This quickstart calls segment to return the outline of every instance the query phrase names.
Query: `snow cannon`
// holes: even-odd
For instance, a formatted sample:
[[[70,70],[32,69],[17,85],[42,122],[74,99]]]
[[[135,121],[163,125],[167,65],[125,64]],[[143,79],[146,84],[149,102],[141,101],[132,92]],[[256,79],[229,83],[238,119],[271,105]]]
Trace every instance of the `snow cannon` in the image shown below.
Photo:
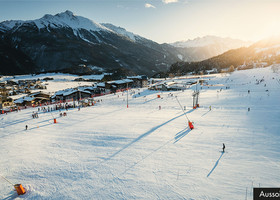
[[[191,130],[195,128],[194,127],[191,121],[188,121],[189,127]]]
[[[54,123],[57,123],[56,118],[54,118]]]
[[[18,195],[22,195],[26,193],[26,192],[22,185],[20,184],[15,184],[14,187],[16,190]]]

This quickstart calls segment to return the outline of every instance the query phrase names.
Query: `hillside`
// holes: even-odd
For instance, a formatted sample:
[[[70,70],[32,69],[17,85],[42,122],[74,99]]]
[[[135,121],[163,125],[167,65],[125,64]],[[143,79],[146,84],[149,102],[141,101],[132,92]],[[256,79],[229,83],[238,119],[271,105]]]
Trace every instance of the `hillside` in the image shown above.
[[[13,183],[21,183],[28,193],[19,197],[13,190],[13,186],[0,178],[0,199],[32,200],[89,199],[194,199],[208,200],[212,199],[223,200],[229,197],[233,200],[252,199],[253,187],[275,187],[279,184],[280,146],[279,122],[280,116],[280,64],[263,68],[239,71],[230,74],[218,74],[201,77],[205,82],[200,88],[199,109],[192,110],[192,95],[194,87],[183,91],[173,91],[163,92],[144,89],[134,89],[129,91],[129,108],[126,107],[126,93],[119,93],[98,97],[94,106],[77,109],[61,110],[68,115],[59,118],[59,111],[47,112],[39,111],[39,118],[32,119],[31,114],[39,108],[30,108],[0,116],[0,153],[1,157],[0,168],[1,174]],[[184,114],[176,100],[177,96],[190,120],[194,123],[194,130],[189,129]],[[185,83],[197,77],[179,77],[165,81]],[[223,142],[225,146],[225,153],[221,152]],[[57,124],[53,123],[53,117],[57,119]],[[27,124],[29,130],[24,130]]]
[[[264,67],[269,65],[274,64],[280,63],[280,42],[279,37],[272,37],[255,43],[248,47],[244,47],[237,49],[230,50],[222,54],[200,62],[179,62],[172,64],[170,68],[168,73],[177,74],[185,74],[191,72],[198,73],[203,72],[204,74],[206,70],[211,70],[215,68],[219,71],[226,70],[232,66],[238,69],[247,69],[257,67]]]
[[[207,35],[209,36],[199,37],[192,40],[180,41],[179,41],[169,44],[179,49],[183,53],[181,54],[186,56],[183,61],[189,61],[187,62],[196,61],[201,61],[221,54],[229,50],[244,47],[246,47],[252,44],[252,42],[248,42],[237,39],[228,38],[224,38],[215,36],[211,36]]]
[[[97,73],[100,71],[91,70],[93,66],[106,71],[111,71],[125,68],[128,74],[142,73],[151,75],[157,71],[166,70],[170,64],[178,60],[176,52],[173,47],[164,47],[150,40],[134,41],[129,38],[102,25],[83,17],[74,15],[71,11],[67,11],[54,15],[46,15],[38,20],[20,21],[5,21],[0,24],[0,34],[2,42],[9,44],[11,48],[15,48],[28,56],[36,65],[36,72],[54,71],[79,72],[79,68],[75,70],[75,67],[82,66],[88,68],[85,73]],[[4,67],[1,62],[0,73],[5,74]],[[10,73],[17,73],[15,70]]]
[[[229,39],[230,44],[223,39],[218,39],[215,37],[206,38],[208,42],[206,46],[200,45],[185,46],[166,44],[160,44],[128,31],[124,28],[107,23],[97,23],[85,17],[78,16],[67,10],[67,11],[54,15],[46,14],[42,18],[33,20],[16,20],[4,21],[0,23],[0,43],[5,44],[5,48],[0,48],[0,55],[6,62],[0,62],[0,74],[5,75],[50,72],[59,72],[77,74],[81,75],[98,74],[105,72],[116,73],[122,76],[137,74],[144,74],[151,76],[159,72],[167,72],[171,64],[182,61],[200,61],[217,55],[231,48],[235,48],[241,46],[241,41],[233,41]]]

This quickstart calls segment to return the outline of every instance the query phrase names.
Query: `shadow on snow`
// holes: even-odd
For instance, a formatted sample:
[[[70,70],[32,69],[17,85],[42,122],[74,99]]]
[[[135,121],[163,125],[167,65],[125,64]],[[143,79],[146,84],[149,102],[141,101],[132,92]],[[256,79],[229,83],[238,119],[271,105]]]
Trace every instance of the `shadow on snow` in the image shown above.
[[[167,124],[173,121],[178,118],[182,117],[185,114],[180,114],[182,115],[179,115],[159,125],[151,129],[145,133],[141,135],[129,143],[113,154],[104,160],[109,160],[116,156],[117,155],[121,152],[129,147],[143,138],[149,135],[158,129]],[[185,113],[190,113],[194,110],[193,109],[187,112]]]
[[[174,145],[176,143],[188,134],[191,130],[191,129],[186,128],[176,134],[174,138],[175,142],[174,140]]]
[[[225,152],[221,152],[221,154],[219,158],[216,162],[214,166],[207,176],[208,178],[211,174],[215,169],[219,163],[219,162],[222,157],[224,153]]]

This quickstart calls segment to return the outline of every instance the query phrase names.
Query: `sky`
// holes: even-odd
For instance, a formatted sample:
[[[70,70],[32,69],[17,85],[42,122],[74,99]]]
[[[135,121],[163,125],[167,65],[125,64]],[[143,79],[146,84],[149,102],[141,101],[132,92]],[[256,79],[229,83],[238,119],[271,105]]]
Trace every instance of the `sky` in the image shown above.
[[[271,36],[280,35],[280,0],[0,0],[0,21],[11,20],[29,20],[41,18],[46,14],[55,14],[70,10],[76,15],[85,17],[99,23],[111,23],[117,26],[121,26],[127,30],[139,35],[155,41],[159,43],[169,43],[201,37],[208,35],[213,35],[223,37],[228,37],[250,41],[256,41]]]

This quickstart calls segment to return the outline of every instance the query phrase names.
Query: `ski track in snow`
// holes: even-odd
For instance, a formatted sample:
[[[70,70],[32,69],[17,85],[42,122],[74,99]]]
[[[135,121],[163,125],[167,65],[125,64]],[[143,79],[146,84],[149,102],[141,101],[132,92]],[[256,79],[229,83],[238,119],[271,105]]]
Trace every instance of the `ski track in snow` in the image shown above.
[[[135,94],[129,93],[129,108],[126,108],[126,93],[113,94],[96,98],[102,100],[94,106],[85,108],[67,110],[67,117],[59,117],[59,112],[45,113],[39,111],[39,119],[32,119],[31,115],[37,108],[28,109],[6,115],[0,115],[0,157],[0,173],[13,183],[20,183],[28,190],[25,195],[17,196],[11,185],[0,178],[0,199],[37,199],[199,199],[234,199],[252,198],[254,187],[279,187],[280,145],[280,86],[277,81],[280,76],[279,72],[274,74],[270,67],[236,72],[228,76],[212,76],[207,83],[214,86],[202,86],[199,98],[200,108],[192,110],[192,88],[184,91],[168,92],[149,91],[145,89],[135,90]],[[177,96],[182,106],[186,106],[185,112],[194,124],[194,129],[190,131],[183,113],[174,96]],[[256,84],[256,79],[263,78],[264,82]],[[226,146],[225,153],[221,153],[223,142]],[[58,123],[53,124],[53,116],[57,119]],[[227,85],[231,89],[224,89]],[[25,130],[26,123],[29,128]],[[157,98],[158,93],[162,98]]]

